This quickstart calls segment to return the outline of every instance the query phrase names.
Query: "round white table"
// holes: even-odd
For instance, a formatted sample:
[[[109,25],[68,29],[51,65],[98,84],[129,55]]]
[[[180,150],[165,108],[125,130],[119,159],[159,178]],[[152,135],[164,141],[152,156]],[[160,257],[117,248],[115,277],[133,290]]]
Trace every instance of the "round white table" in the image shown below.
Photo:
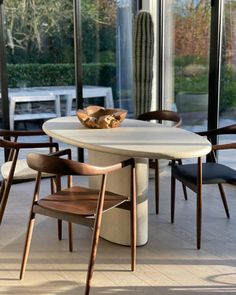
[[[121,161],[130,157],[134,157],[136,162],[137,192],[137,245],[144,245],[148,239],[148,202],[147,198],[148,190],[148,158],[167,159],[174,159],[195,158],[203,156],[209,153],[211,149],[211,144],[207,139],[188,131],[178,128],[168,127],[158,124],[142,121],[127,119],[118,127],[113,129],[88,129],[82,126],[76,117],[61,117],[46,121],[43,125],[43,130],[50,136],[63,142],[74,146],[88,149],[88,159],[91,164],[98,165],[107,165]],[[103,219],[101,231],[101,236],[110,241],[124,245],[129,245],[130,238],[129,235],[129,213],[126,209],[116,208],[103,214]],[[129,174],[129,170],[125,168],[109,176],[107,189],[111,191],[122,195],[129,196],[130,191]],[[90,187],[99,187],[100,183],[99,178],[93,178],[90,183]]]

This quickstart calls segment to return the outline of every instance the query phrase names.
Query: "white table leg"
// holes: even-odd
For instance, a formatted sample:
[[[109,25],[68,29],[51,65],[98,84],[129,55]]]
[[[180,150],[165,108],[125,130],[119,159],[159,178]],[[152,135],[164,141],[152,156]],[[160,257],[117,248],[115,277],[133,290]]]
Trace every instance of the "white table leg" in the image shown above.
[[[14,119],[15,109],[16,103],[14,98],[10,97],[9,98],[10,105],[9,108],[9,118],[10,130],[14,130]]]
[[[136,159],[137,195],[137,245],[145,245],[148,239],[148,202],[147,198],[148,190],[148,159]],[[101,230],[101,237],[112,242],[124,245],[130,245],[130,214],[128,210],[117,208],[113,209],[104,213]],[[107,186],[107,190],[116,193],[127,196],[130,196],[130,168],[125,168],[109,175]],[[88,155],[89,163],[102,166],[113,164],[128,158],[128,157],[123,156],[92,151],[88,151]],[[96,177],[91,177],[90,182],[90,187],[95,188],[100,188],[100,178]]]
[[[72,115],[72,111],[73,97],[72,95],[63,95],[63,97],[66,101],[66,109],[65,114],[66,116],[70,116]]]
[[[107,88],[107,90],[105,98],[104,106],[107,108],[114,108],[114,103],[113,99],[112,88],[108,87],[110,88]]]

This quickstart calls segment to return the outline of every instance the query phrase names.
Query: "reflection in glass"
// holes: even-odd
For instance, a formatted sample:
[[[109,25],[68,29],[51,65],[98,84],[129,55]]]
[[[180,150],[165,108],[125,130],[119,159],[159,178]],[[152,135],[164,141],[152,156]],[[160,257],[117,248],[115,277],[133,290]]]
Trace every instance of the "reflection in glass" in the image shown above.
[[[221,73],[220,106],[220,126],[224,126],[236,123],[236,0],[231,0],[229,1],[224,1],[224,21],[223,34],[222,57]],[[236,167],[235,150],[230,150],[228,151],[220,151],[219,156],[220,160],[224,159],[224,162],[233,168]],[[229,136],[229,135],[224,137],[224,139],[221,143],[231,142],[235,142],[235,137]]]
[[[235,112],[236,114],[236,1],[230,0],[232,1],[225,1],[224,8],[224,17],[223,38],[222,55],[221,78],[220,104],[220,125],[223,126],[227,125],[230,123],[234,124],[236,121]]]
[[[123,1],[112,1],[100,0],[96,1],[90,0],[81,0],[82,13],[83,65],[83,80],[84,85],[91,85],[96,86],[111,87],[113,96],[113,102],[115,107],[125,108],[129,110],[129,116],[133,113],[132,90],[132,12],[137,8],[136,1],[127,0]],[[104,97],[98,97],[85,100],[85,104],[95,104],[104,105]]]
[[[209,41],[210,15],[210,1],[192,1],[188,0],[180,1],[172,1],[170,0],[166,2],[165,17],[165,45],[164,68],[165,72],[164,91],[164,107],[178,111],[183,119],[183,127],[192,130],[206,129],[206,123],[208,104],[208,63]]]
[[[73,0],[56,1],[52,0],[47,1],[45,0],[27,0],[23,1],[17,0],[4,0],[5,12],[5,27],[7,38],[7,55],[9,88],[10,97],[14,95],[30,96],[43,95],[50,95],[50,91],[51,87],[74,85],[75,81],[74,76],[74,56],[73,23]],[[36,113],[49,113],[53,111],[56,114],[54,102],[43,102],[37,102],[17,103],[15,109],[16,115],[25,114],[35,114],[30,118],[37,118]],[[27,128],[34,128],[43,120],[33,120],[26,120]],[[15,128],[23,128],[25,127],[20,120],[15,123]],[[40,87],[36,93],[35,87]]]

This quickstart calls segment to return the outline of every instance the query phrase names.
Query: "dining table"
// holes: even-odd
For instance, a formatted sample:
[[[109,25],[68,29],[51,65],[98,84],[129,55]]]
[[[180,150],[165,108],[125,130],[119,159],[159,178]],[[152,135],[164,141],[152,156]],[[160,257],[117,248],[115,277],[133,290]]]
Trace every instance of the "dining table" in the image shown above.
[[[48,120],[43,125],[43,129],[49,136],[69,145],[86,149],[88,150],[88,162],[94,165],[101,166],[112,164],[131,157],[135,158],[136,168],[137,198],[137,245],[141,246],[147,243],[148,239],[148,188],[149,178],[148,159],[164,159],[168,160],[179,159],[186,159],[202,157],[211,151],[211,144],[207,139],[189,131],[180,128],[170,127],[160,124],[132,119],[125,119],[118,128],[106,129],[88,129],[81,124],[76,116],[68,116]],[[129,245],[130,241],[130,232],[129,228],[130,220],[130,215],[128,210],[124,208],[115,208],[103,214],[103,218],[100,236],[109,241],[123,245]],[[127,167],[117,172],[110,174],[108,178],[107,189],[112,192],[126,196],[130,196],[130,185],[129,168]],[[89,183],[90,187],[94,188],[98,188],[100,184],[100,177],[92,177]]]

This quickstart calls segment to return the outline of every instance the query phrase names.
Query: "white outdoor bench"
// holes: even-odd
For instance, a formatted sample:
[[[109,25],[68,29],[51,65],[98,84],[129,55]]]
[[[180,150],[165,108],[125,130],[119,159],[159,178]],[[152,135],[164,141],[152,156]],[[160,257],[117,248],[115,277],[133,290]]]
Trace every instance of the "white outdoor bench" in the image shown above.
[[[76,96],[75,86],[52,86],[50,87],[39,87],[21,88],[9,89],[9,109],[10,129],[13,130],[14,128],[14,121],[23,121],[41,119],[47,119],[61,116],[60,104],[60,100],[64,100],[66,105],[65,114],[67,116],[74,115],[75,111],[72,107],[73,102]],[[107,108],[114,108],[113,96],[111,87],[93,86],[83,86],[83,98],[97,98],[104,97],[104,106]],[[43,112],[33,113],[29,112],[31,111],[23,110],[21,114],[16,114],[16,104],[26,102],[30,103],[35,102],[43,103],[46,101],[55,101],[55,111],[48,113]]]
[[[60,98],[57,96],[53,94],[48,94],[48,95],[18,96],[10,97],[9,102],[9,112],[10,130],[14,130],[14,122],[17,121],[22,121],[37,120],[41,119],[43,120],[56,117],[60,117],[61,116],[60,107]],[[16,111],[16,104],[28,103],[32,103],[36,102],[42,104],[46,102],[50,102],[51,101],[53,103],[51,108],[50,106],[50,112],[39,112],[33,113],[30,108],[30,110],[29,111],[17,114],[15,111]]]
[[[83,98],[100,98],[100,97],[104,98],[104,107],[109,108],[114,108],[114,104],[113,100],[112,89],[111,87],[91,86],[84,86],[83,89]],[[75,115],[76,111],[72,109],[74,108],[72,106],[73,104],[73,100],[76,100],[75,95],[70,94],[65,96],[66,98],[66,116],[68,116]]]

